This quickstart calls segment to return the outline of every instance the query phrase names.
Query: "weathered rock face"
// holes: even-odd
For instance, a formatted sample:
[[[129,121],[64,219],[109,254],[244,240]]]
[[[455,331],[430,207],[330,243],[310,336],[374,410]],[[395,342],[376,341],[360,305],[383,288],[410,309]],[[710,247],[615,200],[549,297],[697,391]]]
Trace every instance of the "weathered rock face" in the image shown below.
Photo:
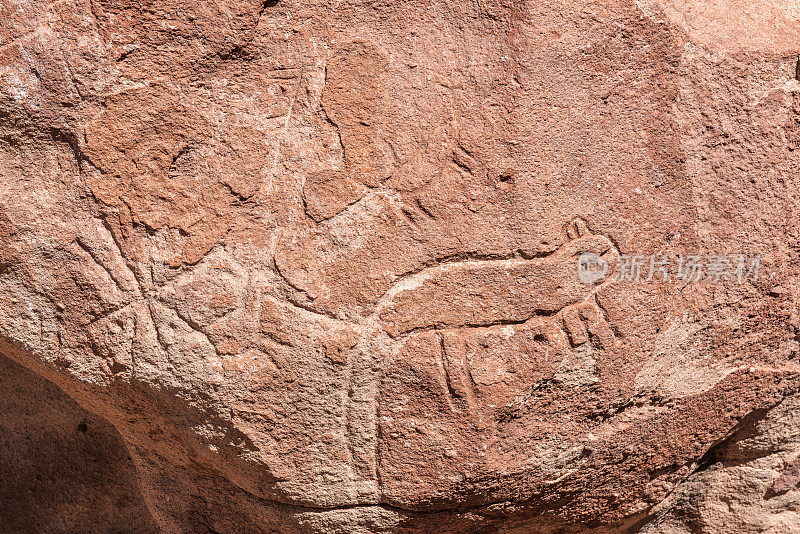
[[[389,3],[220,0],[0,0],[0,349],[3,393],[20,397],[2,404],[3,426],[13,438],[0,442],[17,480],[58,469],[64,479],[21,496],[27,485],[0,483],[6,520],[27,527],[18,515],[34,501],[38,529],[103,529],[166,532],[788,532],[797,527],[799,449],[794,411],[800,387],[800,18],[797,5],[761,0],[757,16],[740,15],[746,3],[667,0]],[[759,276],[704,277],[699,281],[643,275],[636,283],[623,275],[631,255],[761,257]],[[30,440],[63,443],[68,472],[30,458]],[[587,282],[578,267],[589,258],[610,270]],[[25,442],[20,422],[37,406],[39,425]],[[67,485],[84,491],[67,505],[56,495]],[[74,469],[95,458],[100,470]]]

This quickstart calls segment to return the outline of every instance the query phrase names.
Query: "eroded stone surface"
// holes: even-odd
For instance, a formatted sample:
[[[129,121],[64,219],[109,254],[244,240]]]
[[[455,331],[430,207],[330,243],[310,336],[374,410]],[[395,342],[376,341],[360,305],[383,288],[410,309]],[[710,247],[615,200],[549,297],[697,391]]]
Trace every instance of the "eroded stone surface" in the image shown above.
[[[783,54],[789,55],[797,53],[800,48],[800,39],[795,29],[800,19],[800,6],[795,2],[785,2],[777,0],[758,0],[754,1],[730,0],[711,2],[696,0],[636,0],[637,5],[649,16],[659,21],[668,21],[684,30],[692,40],[716,52],[753,52]]]
[[[709,7],[650,1],[382,4],[229,0],[210,4],[159,0],[143,4],[123,0],[0,1],[0,351],[59,387],[85,410],[109,422],[128,450],[143,504],[154,526],[165,532],[667,532],[701,519],[709,532],[725,532],[714,514],[717,486],[728,486],[748,503],[746,515],[736,517],[756,524],[778,502],[789,506],[794,498],[795,473],[789,454],[784,467],[730,468],[719,453],[732,432],[792,404],[798,389],[798,81],[794,38],[768,32],[769,13],[788,28],[794,8],[773,4],[745,19],[723,16]],[[655,278],[638,283],[578,280],[578,261],[584,251],[602,255],[613,266],[621,255],[708,253],[762,255],[761,278],[693,283]],[[780,495],[762,502],[745,489],[758,487]],[[679,495],[700,491],[704,497],[681,509]],[[719,13],[736,12],[738,4],[716,3]],[[774,529],[788,523],[790,516],[772,517]]]

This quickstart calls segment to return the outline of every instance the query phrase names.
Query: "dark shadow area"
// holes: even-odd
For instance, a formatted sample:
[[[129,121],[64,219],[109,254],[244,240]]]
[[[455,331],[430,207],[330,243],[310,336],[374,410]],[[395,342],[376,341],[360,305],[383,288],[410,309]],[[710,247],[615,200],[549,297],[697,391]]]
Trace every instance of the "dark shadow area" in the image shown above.
[[[157,531],[139,490],[135,466],[119,434],[108,422],[89,413],[57,387],[1,354],[0,356],[0,532],[38,532],[80,533],[91,532],[128,532],[145,533]]]

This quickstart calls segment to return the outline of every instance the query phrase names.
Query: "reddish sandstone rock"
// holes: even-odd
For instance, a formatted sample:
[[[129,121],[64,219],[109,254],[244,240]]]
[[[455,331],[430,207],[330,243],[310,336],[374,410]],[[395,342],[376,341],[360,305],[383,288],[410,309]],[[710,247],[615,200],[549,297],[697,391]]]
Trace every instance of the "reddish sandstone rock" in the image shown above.
[[[2,486],[4,524],[25,526],[18,514],[31,499],[58,504],[33,524],[58,530],[96,523],[98,530],[253,532],[725,532],[725,523],[746,531],[788,531],[798,500],[795,441],[787,435],[798,390],[798,151],[800,106],[792,9],[767,0],[748,19],[734,2],[613,1],[381,3],[225,0],[221,2],[74,0],[53,3],[0,0],[0,344],[7,391],[22,391],[27,380],[52,397],[41,414],[58,413],[34,437],[52,433],[71,444],[65,464],[84,465],[92,450],[73,430],[77,417],[96,422],[104,470],[94,480],[69,469],[64,480],[23,498],[12,495],[22,484]],[[760,277],[707,279],[694,283],[644,274],[638,282],[617,279],[630,255],[676,257],[696,254],[761,257]],[[72,512],[56,494],[72,483],[85,503],[93,483],[122,504]],[[18,479],[47,471],[26,462],[23,437],[1,443]],[[5,406],[4,423],[16,435],[29,414],[16,401]],[[602,277],[587,282],[579,277],[588,253]],[[733,493],[745,512],[718,512]]]

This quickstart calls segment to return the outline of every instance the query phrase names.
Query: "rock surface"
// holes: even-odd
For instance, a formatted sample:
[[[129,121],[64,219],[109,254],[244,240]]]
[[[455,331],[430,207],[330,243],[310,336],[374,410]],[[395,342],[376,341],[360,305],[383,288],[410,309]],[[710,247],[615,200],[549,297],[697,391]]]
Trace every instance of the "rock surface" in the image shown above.
[[[400,3],[348,1],[0,0],[0,380],[3,472],[0,519],[22,531],[79,531],[282,532],[795,532],[798,523],[800,359],[800,176],[800,78],[797,3],[780,1],[558,0]],[[759,277],[685,281],[644,276],[638,283],[618,280],[624,257],[696,254],[761,257]],[[578,260],[590,252],[612,267],[607,277],[587,285],[578,278]]]

